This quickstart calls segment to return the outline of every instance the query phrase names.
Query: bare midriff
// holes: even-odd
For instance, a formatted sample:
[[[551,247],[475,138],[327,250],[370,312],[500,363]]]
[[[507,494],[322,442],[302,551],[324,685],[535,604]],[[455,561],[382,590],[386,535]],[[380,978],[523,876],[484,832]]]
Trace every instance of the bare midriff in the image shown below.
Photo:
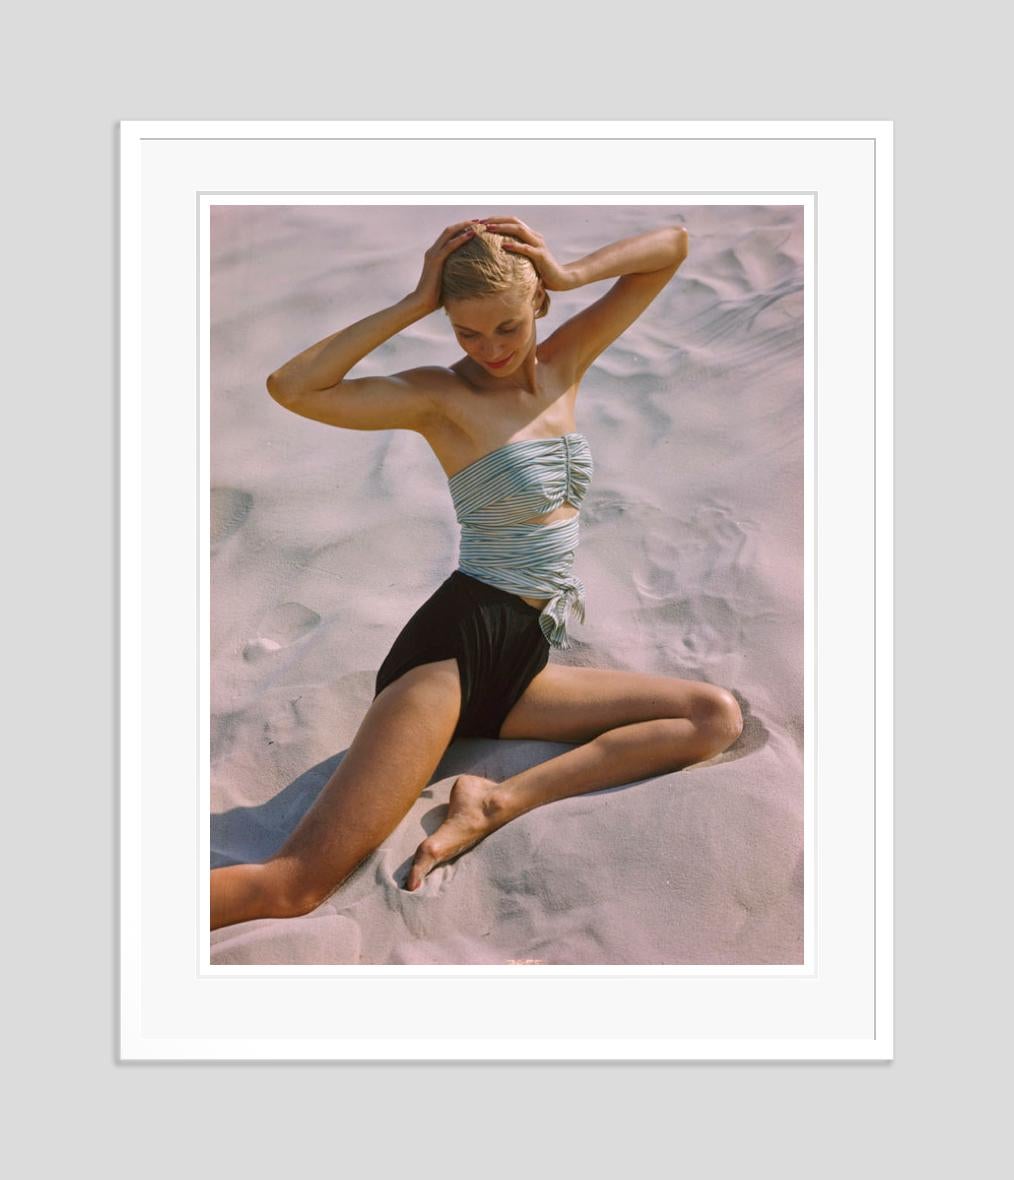
[[[566,503],[546,514],[530,518],[520,523],[529,524],[548,524],[559,520],[568,519],[578,515],[578,511],[572,504]],[[540,610],[544,608],[550,599],[537,599],[519,595],[524,602]]]

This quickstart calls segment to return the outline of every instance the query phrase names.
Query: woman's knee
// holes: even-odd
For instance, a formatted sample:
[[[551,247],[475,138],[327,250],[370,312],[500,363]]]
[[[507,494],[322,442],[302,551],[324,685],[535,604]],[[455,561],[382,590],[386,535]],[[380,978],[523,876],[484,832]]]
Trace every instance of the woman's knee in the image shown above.
[[[741,735],[744,723],[740,707],[734,695],[727,689],[713,685],[704,685],[695,698],[691,719],[696,727],[717,747],[716,752],[720,752],[730,747]]]

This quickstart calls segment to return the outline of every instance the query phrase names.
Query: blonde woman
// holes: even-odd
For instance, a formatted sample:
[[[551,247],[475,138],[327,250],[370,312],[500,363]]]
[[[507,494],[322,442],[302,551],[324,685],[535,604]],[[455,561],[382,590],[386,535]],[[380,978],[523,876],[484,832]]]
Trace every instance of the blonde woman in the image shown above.
[[[451,741],[462,735],[575,743],[577,747],[499,783],[476,775],[459,775],[452,787],[446,819],[417,849],[403,887],[416,891],[433,868],[460,855],[516,816],[554,800],[677,770],[727,750],[742,731],[742,715],[731,691],[709,683],[629,671],[553,664],[550,651],[570,647],[569,625],[584,618],[585,589],[574,568],[580,508],[595,473],[590,443],[578,429],[576,407],[582,379],[595,358],[645,311],[687,258],[688,236],[683,227],[665,226],[615,242],[569,264],[558,263],[540,234],[512,215],[451,224],[425,253],[421,277],[410,295],[312,345],[268,376],[268,393],[288,411],[336,427],[358,430],[409,429],[425,438],[443,469],[462,532],[458,566],[404,625],[377,674],[375,696],[342,762],[284,845],[265,863],[228,866],[211,871],[211,929],[256,918],[303,915],[318,907],[395,829],[430,780]],[[345,378],[355,365],[389,338],[442,307],[463,355],[450,366],[424,366],[383,377]],[[615,277],[616,281],[603,296],[539,341],[537,323],[548,311],[550,294]]]

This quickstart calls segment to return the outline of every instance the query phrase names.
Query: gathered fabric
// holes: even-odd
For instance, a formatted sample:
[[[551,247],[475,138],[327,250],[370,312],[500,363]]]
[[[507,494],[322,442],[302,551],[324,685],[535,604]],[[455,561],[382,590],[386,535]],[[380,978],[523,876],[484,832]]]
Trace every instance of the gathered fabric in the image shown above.
[[[515,595],[549,599],[539,616],[540,626],[551,646],[562,649],[571,648],[566,626],[572,616],[585,621],[585,586],[573,571],[575,551],[579,542],[579,515],[546,524],[523,523],[533,516],[545,515],[567,503],[580,510],[594,472],[589,442],[582,433],[571,432],[559,437],[511,441],[479,458],[448,479],[448,485],[461,531],[458,568],[467,575]]]

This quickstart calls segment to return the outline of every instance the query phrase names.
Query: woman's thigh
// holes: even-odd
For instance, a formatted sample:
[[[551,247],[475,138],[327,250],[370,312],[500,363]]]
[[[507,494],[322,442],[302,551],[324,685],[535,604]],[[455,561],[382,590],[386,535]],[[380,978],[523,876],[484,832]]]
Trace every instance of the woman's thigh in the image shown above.
[[[736,700],[726,689],[704,682],[612,669],[600,669],[549,664],[534,678],[506,717],[498,736],[505,739],[530,739],[579,743],[587,741],[610,729],[643,721],[666,718],[697,718],[719,710],[736,711]]]
[[[375,698],[339,766],[281,849],[273,857],[274,870],[286,877],[285,890],[308,904],[317,904],[393,831],[427,785],[449,744],[459,715],[461,699],[456,661],[452,659],[416,666],[389,685]]]

